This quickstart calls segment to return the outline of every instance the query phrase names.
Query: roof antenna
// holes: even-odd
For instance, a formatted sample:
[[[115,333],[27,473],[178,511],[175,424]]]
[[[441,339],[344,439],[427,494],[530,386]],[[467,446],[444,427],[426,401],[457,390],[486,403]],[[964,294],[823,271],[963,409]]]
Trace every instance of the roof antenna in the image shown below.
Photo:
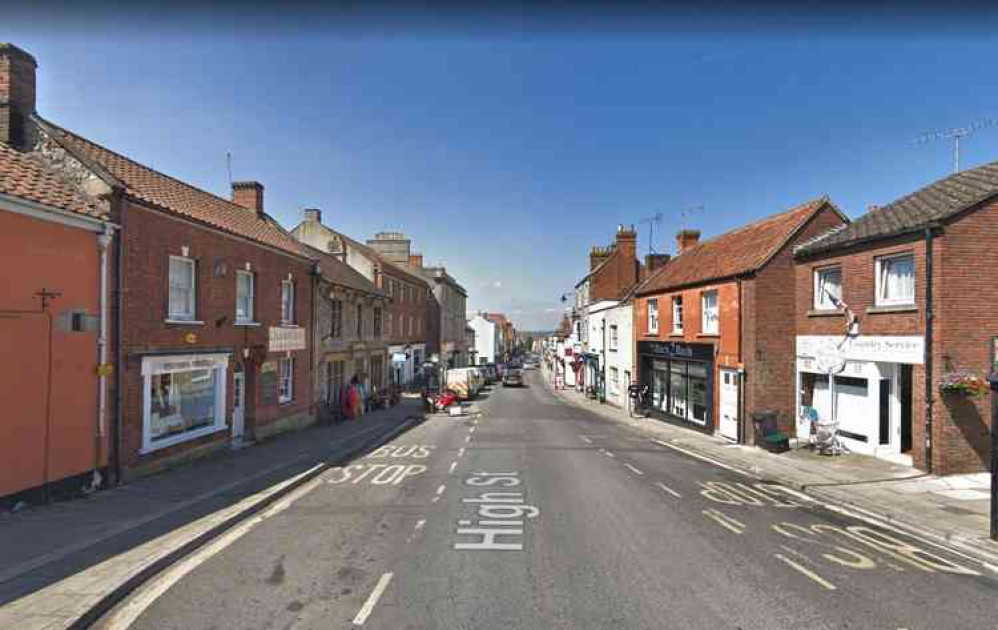
[[[226,154],[227,168],[229,185],[231,189],[233,179],[232,176],[232,157],[231,152],[227,152]]]
[[[681,230],[685,229],[686,219],[692,216],[693,214],[701,212],[704,210],[704,205],[700,204],[702,205],[693,206],[685,208],[680,211],[680,226]]]
[[[994,126],[997,122],[993,119],[983,119],[968,126],[955,128],[923,134],[912,141],[916,144],[923,144],[935,140],[952,138],[954,142],[954,172],[960,172],[960,140],[983,128]]]
[[[653,232],[655,224],[661,224],[663,217],[663,212],[657,212],[654,216],[639,220],[639,223],[645,223],[649,224],[649,253],[656,253],[653,247]]]

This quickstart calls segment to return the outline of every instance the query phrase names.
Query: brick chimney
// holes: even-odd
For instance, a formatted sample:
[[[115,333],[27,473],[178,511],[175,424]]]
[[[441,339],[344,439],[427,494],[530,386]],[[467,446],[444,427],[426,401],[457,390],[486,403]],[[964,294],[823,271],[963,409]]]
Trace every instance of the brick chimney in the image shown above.
[[[668,263],[671,258],[670,254],[654,254],[650,253],[645,256],[644,267],[644,277],[649,277]]]
[[[409,254],[409,265],[418,268],[423,268],[423,254]]]
[[[240,181],[232,183],[232,201],[236,204],[260,214],[264,213],[264,187],[261,183],[254,181]]]
[[[615,248],[617,252],[617,283],[619,291],[624,291],[628,289],[639,280],[639,266],[636,254],[636,245],[637,233],[633,226],[627,227],[618,224],[616,233]]]
[[[678,232],[676,237],[677,247],[677,255],[681,254],[690,249],[697,246],[701,233],[699,230],[683,229]]]
[[[589,260],[590,258],[589,271],[592,271],[608,258],[612,250],[610,247],[602,248],[604,247],[593,246],[590,251]]]
[[[16,148],[25,148],[29,118],[36,110],[36,73],[37,63],[32,55],[9,43],[0,43],[0,142]]]
[[[305,208],[304,211],[304,220],[310,222],[321,223],[322,214],[320,209],[316,208]]]

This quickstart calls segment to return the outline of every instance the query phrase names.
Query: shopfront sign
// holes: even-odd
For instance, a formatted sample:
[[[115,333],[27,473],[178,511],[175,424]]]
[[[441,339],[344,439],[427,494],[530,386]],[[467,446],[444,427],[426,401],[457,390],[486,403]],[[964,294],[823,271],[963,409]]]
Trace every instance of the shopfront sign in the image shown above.
[[[714,357],[714,345],[701,343],[663,342],[638,341],[638,353],[657,357],[694,360],[701,361],[712,361]]]
[[[212,369],[227,369],[229,361],[230,354],[206,354],[196,355],[186,355],[148,356],[143,358],[142,365],[142,374],[144,375]]]
[[[306,349],[305,331],[305,327],[269,327],[268,352],[280,352],[302,350]]]
[[[836,357],[841,360],[914,364],[922,364],[924,360],[924,338],[920,336],[858,336],[852,337],[805,335],[796,337],[798,357],[804,359],[815,359],[826,362],[828,357]]]

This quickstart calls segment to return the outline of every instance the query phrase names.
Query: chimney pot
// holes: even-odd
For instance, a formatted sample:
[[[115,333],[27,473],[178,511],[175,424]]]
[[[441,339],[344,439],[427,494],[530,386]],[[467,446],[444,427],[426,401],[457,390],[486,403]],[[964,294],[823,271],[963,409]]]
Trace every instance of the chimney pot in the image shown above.
[[[232,183],[232,201],[236,204],[253,211],[259,215],[264,214],[264,187],[261,183],[254,181],[238,181]]]
[[[321,209],[315,208],[306,208],[304,211],[304,219],[310,222],[321,223]]]
[[[36,110],[36,75],[37,63],[33,56],[18,47],[8,43],[0,43],[0,142],[21,149],[26,143],[29,118]]]
[[[677,255],[681,254],[688,250],[693,248],[698,245],[701,233],[699,230],[683,229],[678,232],[676,237],[677,247]]]
[[[409,264],[414,267],[419,268],[423,267],[423,254],[411,254],[409,257]]]

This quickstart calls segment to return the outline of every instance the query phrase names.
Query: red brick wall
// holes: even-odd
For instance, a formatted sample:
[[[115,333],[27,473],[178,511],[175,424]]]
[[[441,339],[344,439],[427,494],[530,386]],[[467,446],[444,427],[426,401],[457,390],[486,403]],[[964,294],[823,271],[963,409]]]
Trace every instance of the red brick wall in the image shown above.
[[[400,272],[386,264],[382,269],[382,288],[388,295],[388,288],[385,283],[390,279],[395,285],[394,296],[387,307],[386,317],[392,317],[392,324],[383,326],[386,341],[391,344],[427,343],[427,321],[431,313],[428,301],[430,289],[425,281],[418,280],[412,276]],[[409,317],[413,317],[413,327],[411,335],[409,331]],[[408,287],[407,292],[402,294],[403,287]]]
[[[616,249],[604,267],[590,279],[590,300],[594,302],[601,300],[616,300],[639,280],[639,268],[636,256],[636,233],[627,231],[617,233]]]
[[[298,325],[305,327],[307,340],[311,327],[311,263],[133,204],[128,204],[123,221],[123,333],[121,341],[124,354],[122,408],[122,462],[125,468],[171,457],[194,447],[226,442],[230,437],[227,431],[158,450],[144,457],[139,454],[142,442],[144,382],[141,373],[141,354],[154,351],[190,352],[217,349],[221,352],[232,352],[227,389],[227,422],[231,422],[232,396],[231,374],[244,348],[267,348],[269,326],[279,325],[281,280],[292,274],[296,284],[296,317]],[[247,371],[246,427],[248,436],[271,423],[294,415],[310,413],[312,401],[310,379],[312,361],[308,349],[295,352],[294,401],[286,404],[264,405],[259,387],[251,388],[260,366],[252,364]],[[166,324],[169,255],[181,255],[182,246],[189,247],[189,257],[197,260],[197,317],[204,325]],[[233,325],[235,309],[235,270],[244,268],[247,261],[255,274],[255,320],[262,325],[256,327],[237,327]],[[216,262],[225,264],[225,276],[215,276]],[[196,343],[188,343],[185,339],[189,332],[197,336]],[[279,354],[267,354],[265,360],[275,360]]]

